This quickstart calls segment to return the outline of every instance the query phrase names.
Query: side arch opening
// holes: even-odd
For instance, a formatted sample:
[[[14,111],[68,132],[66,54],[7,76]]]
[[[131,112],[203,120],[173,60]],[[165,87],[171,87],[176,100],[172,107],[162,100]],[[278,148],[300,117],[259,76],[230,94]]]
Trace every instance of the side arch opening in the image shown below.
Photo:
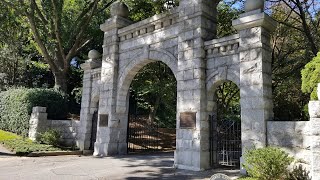
[[[222,81],[219,81],[214,84],[213,88],[209,97],[208,104],[210,132],[210,161],[211,167],[240,167],[240,158],[242,154],[241,133],[241,118],[240,95],[240,90],[236,84],[231,81],[226,80]]]

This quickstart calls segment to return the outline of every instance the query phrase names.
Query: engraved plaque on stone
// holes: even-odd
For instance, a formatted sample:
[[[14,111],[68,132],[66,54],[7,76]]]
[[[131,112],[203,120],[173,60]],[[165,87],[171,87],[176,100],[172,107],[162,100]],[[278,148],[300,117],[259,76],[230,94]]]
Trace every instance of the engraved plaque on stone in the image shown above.
[[[102,127],[107,127],[108,125],[108,114],[100,114],[99,117],[100,121],[99,122],[99,126]]]
[[[186,128],[184,129],[195,128],[196,126],[196,113],[194,112],[182,112],[184,113],[180,113],[180,128]]]

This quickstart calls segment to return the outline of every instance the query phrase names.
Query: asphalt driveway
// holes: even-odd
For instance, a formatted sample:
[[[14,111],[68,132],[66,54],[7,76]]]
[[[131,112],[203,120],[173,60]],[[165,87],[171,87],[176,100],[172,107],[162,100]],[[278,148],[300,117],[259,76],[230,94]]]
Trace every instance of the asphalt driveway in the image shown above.
[[[222,172],[234,178],[239,172],[238,170],[224,171],[211,170],[200,172],[196,172],[183,170],[179,170],[172,168],[173,162],[173,153],[161,153],[163,154],[149,155],[132,155],[98,158],[90,156],[68,156],[46,157],[16,157],[0,154],[0,180],[8,180],[12,179],[17,180],[35,180],[39,179],[44,180],[48,179],[57,180],[79,180],[83,179],[114,180],[122,179],[127,180],[170,179],[180,179],[184,180],[199,179],[209,179],[214,174],[218,172]]]

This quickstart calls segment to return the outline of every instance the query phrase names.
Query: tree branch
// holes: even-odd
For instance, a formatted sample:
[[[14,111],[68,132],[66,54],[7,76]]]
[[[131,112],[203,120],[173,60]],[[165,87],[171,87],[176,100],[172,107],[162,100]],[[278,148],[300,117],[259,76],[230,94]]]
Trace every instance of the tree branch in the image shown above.
[[[56,5],[55,0],[51,0],[52,6],[53,6],[53,10],[54,18],[53,16],[54,31],[57,42],[58,48],[58,52],[59,50],[60,55],[63,59],[64,62],[65,60],[65,55],[62,43],[62,40],[59,29],[59,24],[60,26],[59,19],[60,19],[58,15],[58,10]]]
[[[52,60],[52,59],[49,54],[47,49],[42,41],[34,20],[34,16],[33,11],[34,13],[34,8],[35,7],[31,6],[31,13],[26,13],[26,15],[29,21],[31,29],[33,33],[35,40],[37,43],[40,49],[40,51],[46,61],[50,66],[53,71],[57,71],[58,69],[56,65]]]
[[[48,23],[48,21],[43,14],[39,8],[36,2],[34,1],[36,0],[31,0],[31,3],[33,3],[35,8],[35,11],[38,15],[43,23],[46,24]]]

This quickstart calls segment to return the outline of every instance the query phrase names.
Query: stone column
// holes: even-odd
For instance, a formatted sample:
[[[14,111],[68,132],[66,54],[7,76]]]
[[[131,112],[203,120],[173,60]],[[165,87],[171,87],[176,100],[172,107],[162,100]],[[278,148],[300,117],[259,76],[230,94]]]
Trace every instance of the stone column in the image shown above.
[[[81,67],[84,71],[83,82],[82,99],[81,103],[80,122],[80,126],[78,130],[77,131],[77,137],[76,144],[80,149],[81,150],[88,150],[90,146],[91,137],[92,119],[92,113],[90,113],[92,86],[92,69],[99,68],[101,67],[101,61],[100,56],[101,56],[97,51],[93,50],[91,50],[88,55],[90,59],[88,60],[83,64],[81,64]]]
[[[126,130],[127,126],[123,120],[125,112],[116,112],[117,87],[118,81],[119,44],[120,40],[118,33],[119,29],[127,26],[133,22],[127,19],[129,11],[127,7],[124,3],[117,1],[111,7],[111,18],[105,21],[105,23],[100,26],[101,30],[104,31],[103,56],[103,60],[101,74],[101,87],[99,104],[97,138],[94,150],[94,155],[103,156],[117,154],[125,154],[127,151],[127,145],[126,140],[127,132]]]
[[[214,38],[216,34],[216,8],[218,1],[212,0],[181,0],[179,8],[179,22],[180,30],[178,39],[179,43],[178,47],[179,51],[178,59],[177,92],[177,147],[175,153],[175,165],[177,168],[194,170],[201,170],[209,168],[209,134],[208,115],[206,107],[207,100],[206,97],[206,77],[205,72],[206,68],[204,44],[204,41],[209,40]]]
[[[28,133],[29,139],[30,139],[34,141],[36,140],[38,133],[41,133],[45,131],[48,127],[47,115],[46,111],[46,107],[33,107],[32,112],[29,123],[29,135]]]
[[[257,7],[257,9],[247,12],[241,15],[239,19],[233,21],[233,25],[238,31],[240,35],[240,92],[241,114],[242,146],[243,154],[246,149],[252,148],[253,146],[258,148],[267,146],[267,121],[273,119],[272,83],[271,55],[270,38],[271,33],[275,30],[277,24],[274,20],[262,11],[263,5],[262,3],[262,7]],[[255,1],[249,1],[255,5]]]
[[[320,168],[319,164],[320,158],[320,137],[319,133],[320,121],[320,83],[319,83],[317,88],[317,92],[318,100],[312,101],[309,102],[308,107],[310,122],[308,123],[312,124],[308,127],[308,131],[311,136],[312,141],[311,148],[312,157],[311,160],[311,175],[313,180],[320,180]]]

